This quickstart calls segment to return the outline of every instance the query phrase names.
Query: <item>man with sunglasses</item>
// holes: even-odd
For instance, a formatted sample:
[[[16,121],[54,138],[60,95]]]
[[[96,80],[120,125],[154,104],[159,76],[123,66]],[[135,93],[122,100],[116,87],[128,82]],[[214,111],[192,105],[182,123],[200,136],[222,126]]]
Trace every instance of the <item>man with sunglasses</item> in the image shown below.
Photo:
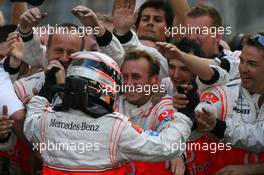
[[[264,155],[259,153],[264,152],[264,104],[263,106],[264,98],[264,77],[262,76],[264,73],[264,37],[263,33],[247,38],[240,57],[239,71],[241,77],[238,81],[229,83],[225,86],[216,86],[203,92],[200,97],[201,101],[195,110],[197,118],[198,125],[202,126],[207,129],[203,131],[210,131],[220,139],[224,139],[225,142],[230,142],[232,146],[245,149],[248,151],[242,150],[232,149],[233,154],[227,151],[222,152],[225,154],[226,162],[221,161],[223,165],[248,163],[249,154],[255,153],[256,158],[255,162],[264,161]],[[223,159],[223,155],[220,151],[221,158]],[[219,168],[219,162],[216,158]],[[216,113],[212,112],[216,109]]]

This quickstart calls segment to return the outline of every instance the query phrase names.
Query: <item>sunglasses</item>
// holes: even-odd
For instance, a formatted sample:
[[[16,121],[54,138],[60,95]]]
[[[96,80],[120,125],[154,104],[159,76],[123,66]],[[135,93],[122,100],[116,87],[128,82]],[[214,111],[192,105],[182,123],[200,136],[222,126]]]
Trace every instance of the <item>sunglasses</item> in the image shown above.
[[[264,36],[260,34],[258,34],[249,38],[250,40],[256,42],[256,41],[264,47]]]

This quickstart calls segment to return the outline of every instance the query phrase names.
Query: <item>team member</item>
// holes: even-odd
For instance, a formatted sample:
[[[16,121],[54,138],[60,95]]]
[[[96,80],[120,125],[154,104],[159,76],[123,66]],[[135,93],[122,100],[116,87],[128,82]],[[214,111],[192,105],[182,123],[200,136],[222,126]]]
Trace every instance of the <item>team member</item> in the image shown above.
[[[133,159],[151,161],[159,161],[164,160],[171,156],[182,154],[182,151],[177,150],[171,151],[169,144],[176,143],[185,142],[190,133],[191,122],[189,118],[177,112],[174,117],[175,119],[160,132],[155,132],[143,130],[130,122],[129,118],[119,113],[112,113],[114,108],[116,93],[113,89],[115,84],[118,84],[119,70],[118,66],[111,58],[99,53],[80,52],[76,56],[77,60],[72,62],[67,71],[67,77],[65,81],[65,86],[62,104],[52,109],[45,98],[37,96],[32,99],[28,105],[28,111],[25,123],[24,132],[27,137],[32,143],[46,145],[52,143],[58,146],[59,143],[70,144],[81,144],[86,145],[90,143],[94,146],[93,150],[87,150],[80,154],[79,150],[56,149],[52,150],[46,149],[42,151],[42,158],[44,162],[43,174],[72,174],[77,173],[82,174],[125,174],[128,167],[126,160]]]
[[[198,124],[206,127],[210,131],[226,142],[230,142],[232,146],[246,149],[250,152],[242,151],[237,151],[236,156],[229,156],[225,151],[224,153],[227,159],[226,163],[236,162],[242,164],[244,159],[247,160],[246,156],[252,152],[258,154],[258,159],[263,161],[263,154],[260,154],[264,151],[263,132],[264,134],[263,121],[263,91],[264,93],[263,84],[263,77],[257,75],[264,74],[264,38],[263,34],[259,34],[247,39],[240,56],[240,62],[239,69],[241,80],[232,85],[224,86],[217,86],[204,92],[201,96],[201,102],[197,107],[196,112],[198,119]],[[220,158],[214,165],[218,165],[221,163]]]

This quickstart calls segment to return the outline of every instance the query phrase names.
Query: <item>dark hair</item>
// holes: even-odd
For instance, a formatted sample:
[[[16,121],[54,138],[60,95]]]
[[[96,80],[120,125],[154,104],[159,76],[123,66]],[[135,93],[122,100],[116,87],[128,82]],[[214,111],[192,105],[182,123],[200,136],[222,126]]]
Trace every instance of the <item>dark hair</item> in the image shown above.
[[[15,25],[3,25],[5,26],[0,26],[0,43],[5,42],[7,39],[9,34],[13,32],[17,29],[17,26]]]
[[[211,26],[214,27],[219,27],[223,26],[223,20],[220,14],[217,9],[213,8],[215,7],[211,7],[204,5],[200,5],[192,8],[188,11],[187,10],[186,16],[193,18],[199,17],[202,16],[207,16],[211,17],[212,21]]]
[[[229,42],[228,41],[229,48],[230,46],[231,51],[240,50],[242,50],[243,46],[243,45],[245,41],[246,36],[242,33],[239,33],[237,34],[231,38]]]
[[[259,33],[255,35],[250,35],[245,38],[245,41],[243,45],[247,45],[255,47],[259,50],[263,51],[264,54],[264,48],[263,44],[262,44],[258,41],[259,37],[264,37],[264,31],[263,33]],[[263,40],[262,41],[263,43]]]
[[[76,29],[76,31],[78,31],[82,32],[78,29],[80,28],[76,25],[71,23],[63,23],[57,26],[55,27],[57,28],[61,28],[59,27],[63,28],[67,28],[69,30]],[[50,34],[48,38],[47,44],[47,48],[50,48],[52,42],[53,34]],[[84,37],[80,37],[81,39],[81,45],[80,50],[83,50],[85,45],[85,42]]]
[[[142,13],[144,9],[149,8],[159,9],[163,10],[165,14],[165,18],[167,25],[167,27],[172,27],[173,23],[174,13],[169,3],[163,0],[149,0],[147,1],[141,5],[140,9],[139,7],[138,16],[135,24],[136,28],[137,28],[140,22],[142,17]]]
[[[193,52],[194,55],[201,57],[205,57],[205,55],[202,49],[199,44],[194,41],[195,40],[192,40],[185,38],[180,41],[181,42],[174,43],[174,45],[182,51],[188,53]]]
[[[159,75],[160,67],[160,63],[158,58],[152,56],[147,52],[143,50],[131,49],[126,52],[124,56],[124,61],[122,66],[121,69],[122,71],[123,66],[126,61],[133,60],[138,60],[143,58],[144,59],[149,63],[149,68],[148,72],[150,78],[151,77],[155,75]]]

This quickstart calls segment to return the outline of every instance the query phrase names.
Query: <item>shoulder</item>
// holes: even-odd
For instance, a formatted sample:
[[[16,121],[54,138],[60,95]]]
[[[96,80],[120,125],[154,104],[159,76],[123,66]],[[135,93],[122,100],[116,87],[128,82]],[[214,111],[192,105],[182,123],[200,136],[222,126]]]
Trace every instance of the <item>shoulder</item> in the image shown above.
[[[111,118],[126,122],[126,121],[130,120],[128,119],[130,118],[118,112],[115,112],[107,114],[103,117]]]

